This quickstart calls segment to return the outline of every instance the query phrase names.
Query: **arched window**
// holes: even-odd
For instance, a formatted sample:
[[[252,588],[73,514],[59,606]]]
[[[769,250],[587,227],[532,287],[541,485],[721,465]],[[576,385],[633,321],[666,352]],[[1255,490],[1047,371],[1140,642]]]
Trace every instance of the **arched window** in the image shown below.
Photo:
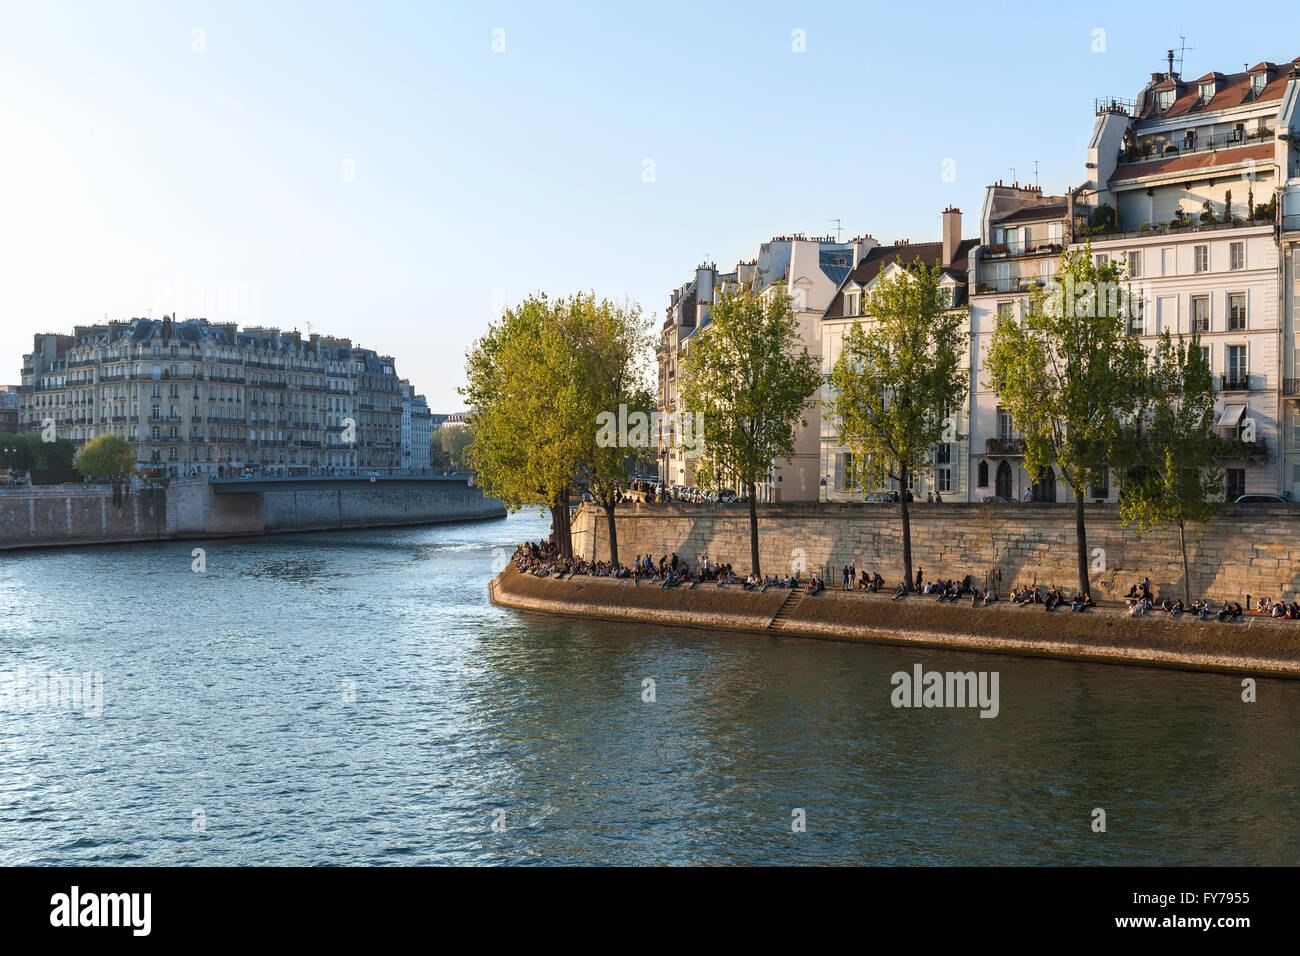
[[[977,486],[982,488],[988,486],[988,462],[983,460],[979,462],[978,471],[978,477]]]

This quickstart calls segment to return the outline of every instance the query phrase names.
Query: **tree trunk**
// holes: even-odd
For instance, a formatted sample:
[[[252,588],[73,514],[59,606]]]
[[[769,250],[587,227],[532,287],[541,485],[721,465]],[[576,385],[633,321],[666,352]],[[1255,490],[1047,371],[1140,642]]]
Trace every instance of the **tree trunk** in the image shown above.
[[[1080,597],[1089,592],[1089,577],[1087,555],[1087,543],[1084,510],[1084,501],[1081,492],[1076,490],[1076,533],[1078,557],[1078,566]]]
[[[609,552],[609,559],[612,566],[618,566],[618,548],[614,500],[612,496],[605,505],[608,524]]]
[[[559,551],[563,538],[563,533],[564,521],[562,515],[563,508],[562,504],[557,503],[552,505],[550,509],[552,516],[551,541]]]
[[[752,572],[755,577],[761,577],[759,558],[758,531],[755,496],[755,482],[746,482],[750,526],[751,548],[751,556]]]
[[[571,525],[569,513],[569,491],[566,487],[560,496],[559,507],[559,521],[556,526],[559,537],[558,543],[560,554],[565,558],[571,560],[573,556]]]
[[[1185,534],[1185,522],[1181,520],[1178,524],[1180,535],[1180,544],[1184,573],[1184,603],[1185,607],[1190,607],[1190,580],[1188,566],[1188,559]]]
[[[904,466],[900,471],[900,499],[902,523],[902,535],[905,591],[910,592],[913,588],[911,543],[910,528],[910,513],[907,498],[907,489],[908,469]]]

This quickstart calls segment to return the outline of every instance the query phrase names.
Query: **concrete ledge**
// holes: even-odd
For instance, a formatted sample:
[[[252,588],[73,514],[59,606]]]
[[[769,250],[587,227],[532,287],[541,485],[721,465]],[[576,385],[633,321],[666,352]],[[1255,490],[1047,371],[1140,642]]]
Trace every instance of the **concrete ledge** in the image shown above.
[[[888,595],[830,591],[802,599],[780,627],[768,627],[789,592],[774,588],[761,595],[705,582],[694,588],[661,589],[658,585],[584,576],[559,580],[523,574],[512,565],[490,582],[489,595],[494,604],[530,611],[606,619],[785,634],[823,639],[952,649],[1274,677],[1300,679],[1300,622],[1249,616],[1231,624],[1196,620],[1185,614],[1176,622],[1162,615],[1134,620],[1120,609],[1098,608],[1076,614],[1065,608],[1048,614],[1041,606],[973,608],[968,601],[942,605],[932,596],[914,595],[894,603]]]

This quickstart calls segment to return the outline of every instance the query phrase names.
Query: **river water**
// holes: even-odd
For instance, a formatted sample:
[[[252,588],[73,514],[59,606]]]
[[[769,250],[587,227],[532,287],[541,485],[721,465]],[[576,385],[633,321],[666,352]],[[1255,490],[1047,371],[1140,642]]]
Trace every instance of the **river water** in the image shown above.
[[[514,542],[544,536],[549,519],[528,512],[488,523],[0,555],[0,864],[818,863],[823,864],[1050,863],[1215,864],[1300,863],[1299,683],[1261,680],[1249,704],[1236,677],[543,617],[490,606],[485,587]],[[968,708],[894,708],[890,675],[919,663],[927,670],[998,672],[1000,712],[991,720]],[[50,679],[90,674],[76,699],[51,699]]]

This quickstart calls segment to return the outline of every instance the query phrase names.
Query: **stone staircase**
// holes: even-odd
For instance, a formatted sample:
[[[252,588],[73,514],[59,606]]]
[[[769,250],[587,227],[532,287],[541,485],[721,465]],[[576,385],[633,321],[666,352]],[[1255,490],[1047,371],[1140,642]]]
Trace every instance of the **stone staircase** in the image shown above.
[[[785,627],[786,623],[800,604],[805,595],[801,589],[796,588],[790,590],[787,594],[785,600],[772,620],[768,625],[768,629],[781,629]]]

